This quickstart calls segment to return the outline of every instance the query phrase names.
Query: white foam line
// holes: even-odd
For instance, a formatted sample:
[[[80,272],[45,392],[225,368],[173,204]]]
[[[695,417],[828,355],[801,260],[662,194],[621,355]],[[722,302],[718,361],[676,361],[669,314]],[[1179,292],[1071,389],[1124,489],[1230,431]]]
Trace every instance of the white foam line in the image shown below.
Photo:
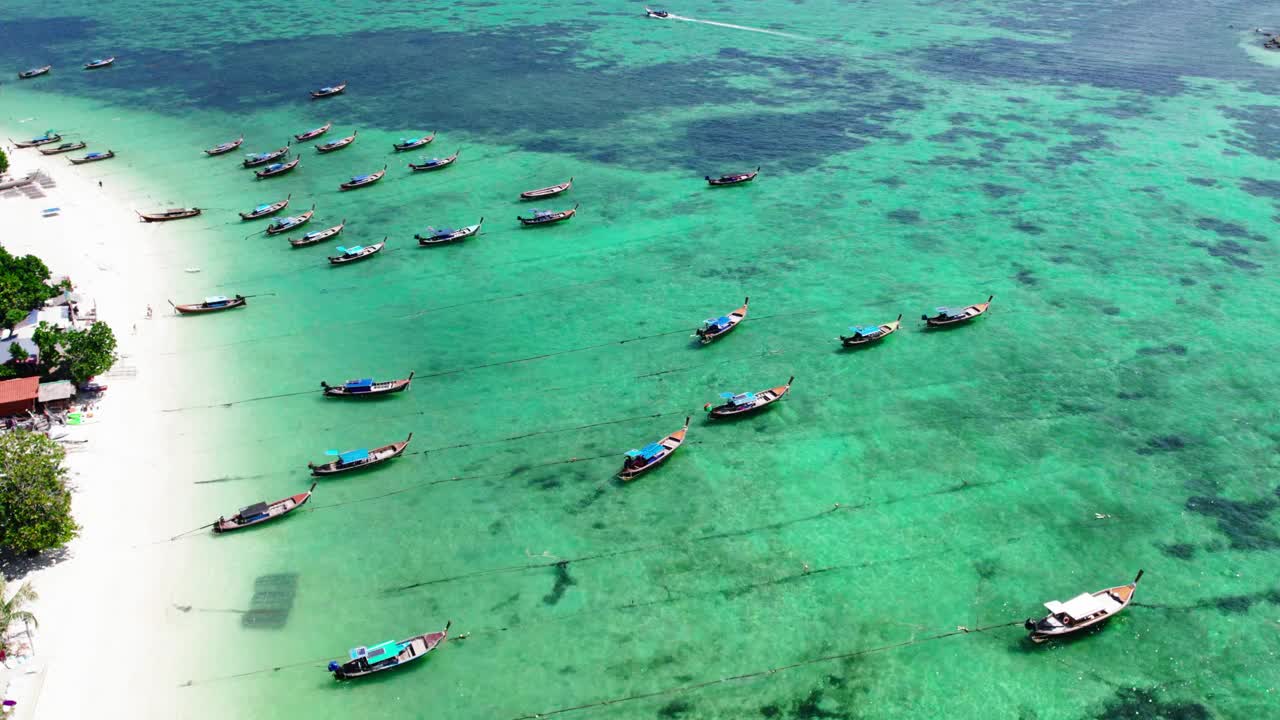
[[[672,14],[667,17],[672,19],[705,24],[728,28],[755,32],[796,39],[812,41],[817,41],[819,39],[800,35],[767,29],[739,25],[699,19]]]

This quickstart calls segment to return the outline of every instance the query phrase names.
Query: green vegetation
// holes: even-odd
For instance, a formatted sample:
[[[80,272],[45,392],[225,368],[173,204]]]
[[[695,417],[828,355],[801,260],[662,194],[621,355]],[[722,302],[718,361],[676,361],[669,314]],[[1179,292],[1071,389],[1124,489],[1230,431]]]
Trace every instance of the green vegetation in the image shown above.
[[[77,535],[79,528],[71,516],[71,493],[66,484],[66,470],[63,465],[65,450],[45,435],[23,430],[16,430],[0,436],[0,547],[13,552],[32,553],[63,546]]]
[[[58,293],[58,289],[48,284],[50,272],[44,262],[34,255],[15,256],[0,246],[0,327],[11,330],[16,324],[26,317],[31,310],[40,307],[45,301]]]
[[[38,628],[38,622],[34,614],[23,608],[38,599],[38,595],[29,583],[24,583],[6,600],[7,591],[5,578],[0,574],[0,649],[7,653],[10,649],[6,643],[9,634],[6,630],[14,623],[25,622]]]
[[[2,174],[8,170],[9,164],[8,158],[5,152],[0,148],[0,174]]]
[[[44,371],[50,378],[67,377],[79,386],[91,377],[108,371],[118,358],[116,353],[117,341],[111,328],[103,322],[96,322],[85,330],[65,330],[46,322],[42,322],[37,326],[32,339],[39,350],[39,360]]]

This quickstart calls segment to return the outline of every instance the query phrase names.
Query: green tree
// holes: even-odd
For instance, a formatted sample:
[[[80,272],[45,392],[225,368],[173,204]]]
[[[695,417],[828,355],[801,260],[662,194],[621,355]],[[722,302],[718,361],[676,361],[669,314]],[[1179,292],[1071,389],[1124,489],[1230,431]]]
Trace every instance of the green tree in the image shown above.
[[[71,493],[66,484],[66,470],[62,464],[65,454],[63,448],[45,435],[23,430],[16,430],[0,436],[0,546],[15,552],[30,553],[63,546],[77,535],[79,527],[71,516]]]
[[[91,377],[104,373],[112,367],[118,358],[116,352],[117,342],[113,332],[107,324],[102,322],[96,322],[84,331],[72,331],[64,333],[63,350],[63,358],[68,365],[67,371],[75,385],[81,385]]]
[[[50,278],[50,272],[44,262],[34,255],[15,256],[0,246],[0,322],[2,327],[11,329],[33,309],[39,307],[46,300],[56,294],[56,290],[46,283]]]
[[[7,630],[13,623],[24,622],[38,628],[38,621],[34,614],[24,608],[39,598],[29,582],[21,584],[12,596],[6,599],[7,591],[5,578],[0,574],[0,648],[8,652],[10,648],[5,644],[8,634]]]
[[[1,174],[7,171],[9,166],[9,162],[6,153],[0,148],[0,174]]]
[[[39,352],[39,363],[47,369],[53,368],[61,364],[62,360],[61,345],[64,341],[67,332],[57,326],[42,320],[34,331],[32,339]]]
[[[16,362],[23,362],[29,359],[29,354],[19,342],[13,342],[10,346],[10,359]]]

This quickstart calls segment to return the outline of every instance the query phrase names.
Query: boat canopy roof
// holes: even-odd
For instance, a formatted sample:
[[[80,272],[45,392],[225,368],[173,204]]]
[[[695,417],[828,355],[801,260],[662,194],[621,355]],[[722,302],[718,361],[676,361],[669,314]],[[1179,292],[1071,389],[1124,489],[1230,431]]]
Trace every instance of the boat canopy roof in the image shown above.
[[[372,176],[365,173],[365,175],[353,176],[350,182],[361,182],[368,179]]]
[[[658,443],[651,443],[640,449],[635,449],[631,450],[626,453],[629,457],[641,457],[646,460],[651,460],[665,450],[664,446]]]
[[[955,317],[961,315],[965,311],[947,307],[937,307],[936,310],[939,315],[946,317]]]
[[[366,449],[359,449],[343,452],[339,452],[335,450],[330,450],[325,454],[338,456],[342,463],[350,463],[368,459],[369,457],[369,451]]]
[[[453,228],[441,228],[439,229],[433,229],[433,236],[445,236],[454,234],[457,230]]]
[[[336,250],[346,255],[353,255],[358,253],[364,250],[364,246],[356,246],[349,248],[342,246],[338,246]]]
[[[1100,597],[1089,593],[1083,593],[1065,602],[1051,601],[1043,604],[1052,614],[1064,614],[1075,620],[1080,620],[1104,611],[1111,611],[1115,609],[1117,604],[1104,594]]]
[[[370,378],[364,378],[360,379],[355,379],[349,380],[344,383],[344,387],[351,389],[368,388],[373,385],[373,380]]]
[[[704,323],[709,326],[725,326],[731,323],[730,317],[722,316],[718,318],[704,320]]]
[[[360,647],[354,648],[349,651],[349,656],[353,661],[362,658],[366,658],[371,664],[383,661],[389,657],[393,657],[399,653],[401,647],[399,643],[395,641],[386,641],[371,647]]]
[[[271,171],[280,169],[285,165],[282,163],[274,163],[265,168],[265,171]]]
[[[861,336],[870,336],[880,331],[880,326],[853,326],[849,329]]]
[[[731,404],[739,406],[753,403],[756,399],[755,393],[748,393],[736,394],[725,392],[719,393],[723,399],[728,400]]]
[[[259,502],[244,508],[239,511],[238,516],[242,519],[251,519],[268,513],[269,509],[269,505],[265,502]]]
[[[211,296],[205,298],[205,303],[209,305],[220,304],[226,303],[229,299],[225,296]]]

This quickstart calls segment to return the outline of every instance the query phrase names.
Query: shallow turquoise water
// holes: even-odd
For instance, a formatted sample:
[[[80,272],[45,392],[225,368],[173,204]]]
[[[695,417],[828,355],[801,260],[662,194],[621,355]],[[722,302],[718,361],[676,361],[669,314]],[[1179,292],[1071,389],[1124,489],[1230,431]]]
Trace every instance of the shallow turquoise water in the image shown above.
[[[151,177],[152,205],[195,204],[214,209],[199,221],[154,229],[166,287],[190,299],[212,292],[271,293],[237,313],[179,322],[170,360],[195,375],[226,379],[191,386],[171,414],[175,433],[217,429],[190,457],[203,502],[174,519],[176,533],[238,504],[300,492],[325,449],[379,445],[415,433],[409,455],[366,475],[322,481],[307,512],[238,537],[193,537],[184,553],[235,560],[235,572],[192,572],[190,610],[165,620],[203,645],[170,670],[190,712],[234,700],[249,717],[284,718],[400,712],[491,718],[560,714],[596,717],[1263,717],[1274,702],[1280,528],[1271,350],[1279,339],[1271,273],[1278,208],[1275,101],[1250,28],[1280,20],[1244,3],[902,4],[766,2],[672,7],[686,17],[783,33],[637,17],[637,8],[588,3],[511,8],[497,4],[301,6],[268,24],[258,3],[209,3],[154,17],[146,4],[118,3],[106,17],[78,3],[51,3],[57,23],[4,13],[2,61],[12,67],[57,62],[49,78],[0,90],[4,113],[110,145],[121,158],[80,172]],[[1136,606],[1099,633],[1069,644],[1029,647],[1019,623],[1044,601],[1123,582],[1145,567]],[[341,245],[389,239],[383,255],[353,267],[328,268],[326,246],[294,250],[233,214],[292,192],[294,212],[317,205],[311,230],[348,220]],[[437,628],[472,634],[411,669],[357,685],[335,686],[322,667],[350,647]],[[295,174],[257,183],[230,157],[203,159],[198,150],[245,133],[245,151],[267,150],[328,119],[357,143],[327,157],[306,149]],[[794,392],[768,413],[734,424],[707,424],[698,408],[722,390],[762,390],[795,375]],[[662,469],[626,487],[612,479],[623,453],[674,430],[692,413],[689,443]],[[370,405],[324,402],[316,384],[358,375],[395,377],[418,372],[411,393]],[[576,219],[554,228],[519,230],[517,192],[572,177],[575,189],[546,207],[582,206]],[[463,150],[456,167],[410,176],[390,143],[437,129],[430,156]],[[996,295],[990,316],[959,330],[925,334],[914,318],[940,304],[968,304]],[[700,319],[730,310],[749,294],[752,314],[739,330],[709,348],[687,338]],[[904,330],[874,349],[844,353],[834,338],[852,323],[886,322],[902,312]],[[461,245],[419,250],[411,237],[428,224],[469,225],[484,216],[485,233]],[[700,177],[761,166],[751,186],[709,191]],[[118,67],[99,75],[71,69],[85,52],[119,53]],[[378,186],[339,194],[338,182],[391,164]],[[346,78],[348,95],[312,104],[303,91]]]

